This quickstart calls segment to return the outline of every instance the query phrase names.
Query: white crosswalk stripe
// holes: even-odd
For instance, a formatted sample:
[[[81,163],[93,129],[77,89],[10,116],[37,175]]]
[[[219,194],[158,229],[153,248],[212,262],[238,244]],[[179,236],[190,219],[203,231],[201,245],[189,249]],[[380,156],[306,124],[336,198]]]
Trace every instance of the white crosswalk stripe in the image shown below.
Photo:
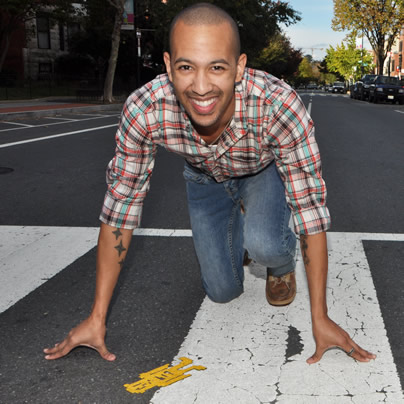
[[[192,359],[195,365],[205,366],[207,370],[192,373],[192,377],[159,390],[152,399],[152,404],[210,403],[214,404],[274,402],[291,404],[296,403],[399,403],[404,402],[402,390],[386,332],[371,275],[362,244],[362,240],[404,241],[404,234],[328,233],[330,264],[328,287],[328,302],[330,316],[351,334],[357,342],[378,355],[377,360],[365,364],[357,363],[340,351],[333,350],[326,353],[321,362],[310,366],[304,360],[314,352],[314,343],[311,332],[308,293],[302,262],[298,262],[297,271],[298,293],[294,304],[283,308],[275,308],[268,305],[264,297],[265,269],[253,263],[246,271],[245,293],[233,302],[223,305],[205,299],[174,362],[184,356]],[[98,228],[29,227],[15,226],[0,226],[0,312],[6,309],[95,246],[98,234]],[[189,230],[138,229],[134,235],[147,236],[185,237],[192,235]],[[288,339],[293,337],[299,350],[288,352]]]

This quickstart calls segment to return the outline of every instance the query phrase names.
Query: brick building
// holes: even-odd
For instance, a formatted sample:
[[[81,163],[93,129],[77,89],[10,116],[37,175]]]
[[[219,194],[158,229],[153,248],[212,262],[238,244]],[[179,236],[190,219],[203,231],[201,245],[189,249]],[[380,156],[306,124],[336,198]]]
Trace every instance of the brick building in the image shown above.
[[[388,75],[396,77],[404,78],[404,49],[403,45],[404,39],[404,25],[402,29],[393,45],[391,51],[389,55],[386,59],[384,64],[383,73],[384,75]]]

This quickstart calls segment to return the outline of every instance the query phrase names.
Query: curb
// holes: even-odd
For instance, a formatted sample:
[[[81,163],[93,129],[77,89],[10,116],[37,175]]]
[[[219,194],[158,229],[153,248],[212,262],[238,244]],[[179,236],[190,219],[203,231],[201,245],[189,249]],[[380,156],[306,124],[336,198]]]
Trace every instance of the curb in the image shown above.
[[[51,109],[40,109],[32,111],[10,112],[0,113],[0,120],[5,120],[10,119],[31,117],[32,118],[37,118],[45,116],[54,116],[62,112],[73,113],[82,113],[97,112],[101,111],[110,110],[116,112],[121,112],[123,104],[106,104],[90,106],[76,107],[70,107],[56,106]]]

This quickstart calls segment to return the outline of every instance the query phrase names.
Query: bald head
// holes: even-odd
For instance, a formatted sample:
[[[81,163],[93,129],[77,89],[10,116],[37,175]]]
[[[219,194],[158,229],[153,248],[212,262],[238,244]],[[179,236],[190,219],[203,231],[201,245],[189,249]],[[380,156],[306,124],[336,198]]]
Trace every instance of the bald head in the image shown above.
[[[170,25],[169,36],[170,50],[173,50],[173,33],[177,24],[181,22],[187,25],[216,25],[227,24],[230,26],[234,40],[234,53],[237,60],[240,55],[240,42],[239,31],[236,23],[230,15],[222,9],[209,3],[197,3],[186,8],[179,13],[173,20]]]

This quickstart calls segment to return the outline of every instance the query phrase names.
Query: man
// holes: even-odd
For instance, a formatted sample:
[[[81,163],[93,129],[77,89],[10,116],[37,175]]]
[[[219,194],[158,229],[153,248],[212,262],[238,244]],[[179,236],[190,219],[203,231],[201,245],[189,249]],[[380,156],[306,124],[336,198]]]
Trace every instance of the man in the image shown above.
[[[102,221],[98,243],[96,291],[91,315],[70,332],[64,341],[45,351],[47,359],[56,359],[65,355],[76,346],[83,345],[97,350],[105,360],[114,360],[116,356],[107,350],[104,342],[106,313],[135,227],[139,225],[143,200],[148,190],[157,144],[186,158],[184,174],[195,247],[200,265],[203,284],[208,296],[216,302],[229,302],[243,292],[243,258],[245,249],[257,261],[268,268],[266,292],[269,303],[277,305],[289,304],[295,296],[294,257],[296,239],[288,226],[291,207],[296,231],[299,235],[308,281],[316,352],[307,362],[316,363],[327,349],[338,346],[358,361],[368,361],[376,357],[359,347],[342,329],[328,318],[326,300],[327,260],[326,232],[330,221],[325,202],[325,186],[320,173],[320,161],[312,122],[301,101],[290,87],[266,73],[246,69],[246,55],[240,53],[238,29],[234,21],[221,9],[206,3],[199,3],[184,10],[173,21],[170,31],[170,53],[163,54],[167,72],[133,93],[127,100],[116,137],[117,143],[116,153],[108,168],[108,188],[101,216]]]

